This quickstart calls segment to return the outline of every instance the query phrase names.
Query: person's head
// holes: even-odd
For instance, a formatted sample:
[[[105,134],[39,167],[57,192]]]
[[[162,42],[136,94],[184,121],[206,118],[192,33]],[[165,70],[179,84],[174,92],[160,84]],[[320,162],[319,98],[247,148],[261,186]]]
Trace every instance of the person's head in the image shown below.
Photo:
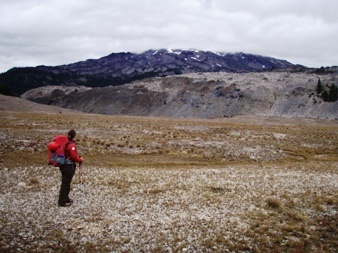
[[[76,135],[76,131],[72,129],[72,131],[71,129],[68,133],[68,138],[69,140],[73,140]]]

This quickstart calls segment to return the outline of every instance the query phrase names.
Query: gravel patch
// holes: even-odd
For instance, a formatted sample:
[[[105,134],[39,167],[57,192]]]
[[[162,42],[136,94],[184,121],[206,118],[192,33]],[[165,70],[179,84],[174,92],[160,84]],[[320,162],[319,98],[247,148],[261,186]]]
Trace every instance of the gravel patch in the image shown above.
[[[12,169],[4,168],[0,169],[0,183],[1,187],[0,204],[1,252],[239,252],[266,252],[266,250],[294,249],[301,246],[304,252],[335,252],[337,244],[330,242],[326,248],[319,242],[322,217],[337,220],[338,172],[338,164],[333,164],[333,168],[323,169],[324,164],[310,164],[306,168],[300,165],[290,166],[225,166],[212,168],[180,169],[124,168],[106,168],[84,167],[84,183],[80,184],[77,172],[73,181],[71,195],[74,199],[73,206],[66,208],[58,207],[57,202],[61,173],[56,169],[48,167],[21,167]],[[311,239],[316,239],[317,244],[311,244]]]

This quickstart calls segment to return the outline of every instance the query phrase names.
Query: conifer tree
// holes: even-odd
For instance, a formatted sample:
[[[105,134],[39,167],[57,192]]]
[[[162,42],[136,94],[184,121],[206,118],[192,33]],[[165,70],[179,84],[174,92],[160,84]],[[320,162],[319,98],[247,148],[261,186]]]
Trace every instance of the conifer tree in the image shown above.
[[[329,93],[326,91],[324,91],[321,96],[321,97],[325,102],[329,102]]]
[[[323,85],[322,84],[321,79],[318,79],[317,87],[316,92],[317,90],[317,94],[318,94],[322,93],[323,89]]]
[[[335,84],[331,84],[329,91],[329,100],[330,102],[334,102],[337,101],[338,97],[338,90],[336,85]]]

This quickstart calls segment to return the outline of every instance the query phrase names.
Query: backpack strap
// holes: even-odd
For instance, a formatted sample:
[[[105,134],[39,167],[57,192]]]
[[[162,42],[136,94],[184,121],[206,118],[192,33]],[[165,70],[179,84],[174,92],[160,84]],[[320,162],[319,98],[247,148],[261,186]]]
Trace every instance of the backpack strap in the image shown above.
[[[68,141],[65,146],[65,158],[68,159],[69,157],[69,153],[67,149],[68,145],[73,141]]]

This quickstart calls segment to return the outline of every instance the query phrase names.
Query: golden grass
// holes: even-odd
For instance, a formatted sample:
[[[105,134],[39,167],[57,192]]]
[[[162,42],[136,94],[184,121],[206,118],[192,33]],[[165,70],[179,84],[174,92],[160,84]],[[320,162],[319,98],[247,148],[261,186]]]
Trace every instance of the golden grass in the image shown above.
[[[260,124],[238,123],[234,121],[198,120],[189,120],[133,117],[118,117],[98,115],[87,115],[12,113],[1,112],[1,123],[2,139],[0,149],[3,155],[2,161],[7,167],[22,165],[37,165],[46,159],[46,144],[57,134],[65,134],[71,128],[76,129],[79,149],[88,164],[93,164],[101,166],[156,166],[161,167],[218,165],[233,163],[284,163],[318,161],[336,162],[338,141],[337,134],[337,124],[325,125],[325,121],[319,125],[302,125],[295,122],[291,125]]]

